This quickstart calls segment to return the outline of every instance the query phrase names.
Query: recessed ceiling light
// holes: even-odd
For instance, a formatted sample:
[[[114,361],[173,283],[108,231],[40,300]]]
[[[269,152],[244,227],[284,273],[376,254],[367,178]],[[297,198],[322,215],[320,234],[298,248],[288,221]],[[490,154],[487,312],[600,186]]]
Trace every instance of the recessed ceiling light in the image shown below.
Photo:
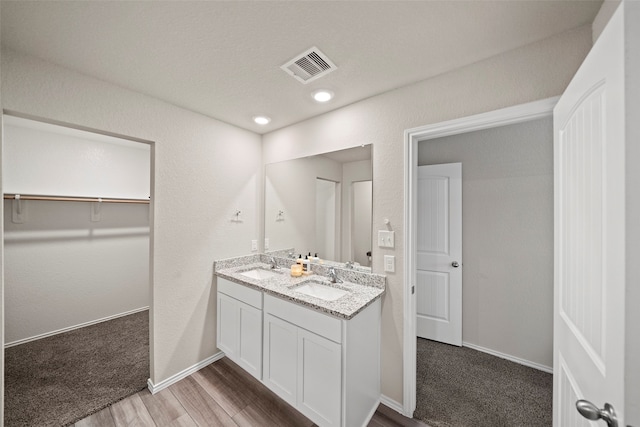
[[[318,90],[312,93],[312,97],[318,102],[322,103],[327,102],[333,98],[334,94],[334,93],[328,90]]]
[[[265,116],[254,116],[253,118],[254,122],[260,125],[265,125],[269,123],[270,123],[271,119],[269,117]]]

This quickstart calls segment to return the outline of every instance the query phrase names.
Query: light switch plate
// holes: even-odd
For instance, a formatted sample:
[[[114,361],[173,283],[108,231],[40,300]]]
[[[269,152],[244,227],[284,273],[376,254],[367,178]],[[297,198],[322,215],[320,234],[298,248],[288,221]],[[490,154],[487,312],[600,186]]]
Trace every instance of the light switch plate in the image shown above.
[[[395,256],[391,255],[384,255],[384,271],[387,272],[391,272],[391,273],[395,272]]]
[[[265,251],[269,250],[269,238],[265,238],[264,241],[264,249]]]
[[[257,251],[258,249],[258,247],[257,240],[252,240],[251,243],[251,251]]]
[[[378,233],[378,247],[390,248],[394,248],[394,239],[395,241],[394,231],[383,230],[379,230]]]

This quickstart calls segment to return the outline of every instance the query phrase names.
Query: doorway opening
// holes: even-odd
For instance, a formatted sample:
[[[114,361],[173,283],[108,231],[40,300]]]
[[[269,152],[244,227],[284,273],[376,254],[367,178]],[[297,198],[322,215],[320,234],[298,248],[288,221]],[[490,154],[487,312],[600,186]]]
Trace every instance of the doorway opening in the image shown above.
[[[405,262],[403,267],[405,275],[404,306],[405,311],[404,330],[404,392],[403,407],[405,416],[413,416],[416,409],[417,381],[417,344],[416,340],[417,320],[417,298],[414,292],[417,281],[417,197],[418,165],[461,162],[466,165],[463,174],[463,183],[465,173],[472,173],[473,162],[467,162],[451,151],[424,150],[431,143],[434,149],[436,139],[496,128],[550,117],[557,98],[553,98],[461,119],[406,131],[405,162]],[[465,284],[465,302],[462,313],[468,312],[466,326],[463,338],[463,345],[498,357],[510,359],[527,365],[526,357],[517,358],[517,352],[494,350],[501,347],[500,341],[478,340],[478,323],[471,316],[491,315],[495,313],[481,302],[489,295],[482,293],[470,294]],[[467,276],[471,269],[476,277],[492,277],[500,273],[508,280],[509,274],[508,265],[501,265],[487,258],[486,250],[463,244]],[[476,161],[478,171],[486,171],[486,175],[475,183],[477,187],[463,189],[463,194],[474,192],[479,202],[491,203],[489,197],[476,189],[487,188],[486,184],[497,177],[491,175],[492,169],[489,164]],[[472,227],[463,233],[482,233],[483,214],[466,204],[462,215],[466,218],[465,223],[474,222]],[[498,197],[518,196],[517,185],[512,187],[496,185],[493,190]],[[511,161],[507,152],[492,152],[492,162]],[[499,301],[504,308],[517,310],[517,304],[504,299]],[[534,368],[551,370],[552,363],[529,363]],[[551,258],[549,287],[551,306],[553,299],[552,260]],[[551,232],[547,243],[553,246],[552,209],[549,213]],[[485,229],[498,242],[502,231],[496,229],[494,234]],[[548,136],[551,147],[553,135],[551,131]],[[517,213],[510,219],[517,224]],[[443,143],[443,147],[450,149],[452,144]],[[486,240],[480,239],[481,244],[488,244]],[[526,166],[525,158],[520,166]],[[552,180],[550,194],[552,202]],[[471,151],[480,149],[477,145]],[[553,318],[550,312],[548,322]],[[493,321],[500,320],[498,315]],[[522,227],[529,227],[525,222]],[[551,166],[552,154],[549,158]]]
[[[15,113],[4,113],[3,120],[3,190],[4,194],[3,255],[5,378],[5,420],[9,423],[42,424],[53,419],[66,424],[147,387],[151,364],[150,329],[151,290],[150,267],[153,223],[152,182],[153,146],[151,142]]]

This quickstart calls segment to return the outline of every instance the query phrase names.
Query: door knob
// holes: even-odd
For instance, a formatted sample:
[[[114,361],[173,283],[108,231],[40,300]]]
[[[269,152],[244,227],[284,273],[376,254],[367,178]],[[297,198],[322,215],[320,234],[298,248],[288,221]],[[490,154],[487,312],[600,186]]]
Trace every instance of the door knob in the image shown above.
[[[579,413],[585,418],[591,420],[597,420],[601,419],[605,421],[609,427],[618,427],[618,420],[613,406],[606,402],[604,409],[600,409],[592,403],[586,400],[578,400],[576,403],[576,407]]]
[[[451,266],[455,268],[459,267],[459,263],[457,261],[453,261],[451,265],[453,265]]]

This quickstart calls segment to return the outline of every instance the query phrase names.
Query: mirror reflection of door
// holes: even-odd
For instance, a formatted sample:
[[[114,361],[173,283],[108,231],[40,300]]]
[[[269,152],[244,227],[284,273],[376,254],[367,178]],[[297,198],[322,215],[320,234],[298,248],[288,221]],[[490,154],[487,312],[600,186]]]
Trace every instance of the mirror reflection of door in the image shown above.
[[[316,250],[319,255],[326,259],[336,259],[336,236],[339,230],[339,221],[336,214],[339,210],[338,188],[339,184],[333,181],[317,178],[316,183]]]
[[[358,208],[367,209],[367,212],[357,213],[357,223],[354,219],[354,209],[352,200],[354,196],[353,183],[372,180],[372,148],[370,144],[357,147],[267,164],[265,168],[264,237],[270,239],[269,251],[293,251],[297,254],[318,253],[321,260],[342,263],[355,260],[365,268],[371,267],[367,251],[371,251],[371,240],[359,246],[366,247],[363,253],[362,248],[354,249],[352,241],[354,237],[353,225],[362,226],[364,231],[359,236],[371,235],[370,225],[364,230],[364,224],[369,222],[372,206],[370,202],[359,204]],[[318,178],[324,180],[324,184],[334,183],[335,189],[335,212],[325,215],[328,207],[325,200],[318,202],[316,194]],[[323,230],[327,229],[326,219],[334,218],[335,224],[327,228],[335,230],[335,237],[328,236],[329,245],[325,234],[318,240],[316,233],[317,207],[322,207]]]
[[[351,259],[363,266],[370,266],[371,262],[368,254],[371,250],[372,232],[372,180],[366,180],[368,181],[352,182],[352,254]]]

